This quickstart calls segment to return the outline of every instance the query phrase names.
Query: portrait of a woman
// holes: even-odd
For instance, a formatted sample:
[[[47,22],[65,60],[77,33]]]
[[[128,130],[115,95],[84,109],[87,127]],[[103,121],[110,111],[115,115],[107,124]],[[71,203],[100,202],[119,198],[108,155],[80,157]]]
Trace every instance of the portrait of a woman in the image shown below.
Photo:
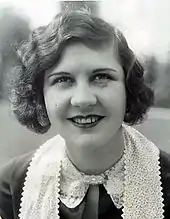
[[[145,84],[144,75],[144,69],[129,46],[124,36],[117,28],[98,17],[93,16],[86,10],[80,11],[59,13],[48,25],[39,27],[33,31],[29,40],[21,44],[17,49],[18,63],[13,69],[15,77],[11,81],[11,92],[10,99],[13,111],[20,124],[37,133],[45,133],[52,127],[56,135],[37,149],[14,159],[0,171],[0,216],[4,219],[109,219],[170,219],[170,155],[160,149],[132,126],[143,121],[147,112],[154,102],[154,95],[151,89]]]

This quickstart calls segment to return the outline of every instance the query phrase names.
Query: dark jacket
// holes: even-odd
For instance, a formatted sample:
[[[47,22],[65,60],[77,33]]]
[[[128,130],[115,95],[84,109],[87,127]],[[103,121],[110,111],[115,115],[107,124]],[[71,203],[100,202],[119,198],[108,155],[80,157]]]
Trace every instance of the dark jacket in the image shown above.
[[[27,168],[34,152],[29,153],[21,156],[15,159],[3,168],[1,169],[0,174],[0,216],[4,219],[18,219],[20,204],[21,196],[23,185],[26,175]],[[161,177],[163,190],[163,194],[165,209],[164,207],[165,212],[164,217],[166,219],[170,219],[170,155],[162,150],[160,155],[161,173]],[[104,187],[100,185],[99,213],[99,219],[109,219],[113,218],[116,219],[121,219],[122,209],[118,210],[114,205],[107,193]],[[82,219],[82,209],[81,205],[86,202],[86,196],[83,201],[79,206],[74,209],[69,209],[60,202],[60,219]]]

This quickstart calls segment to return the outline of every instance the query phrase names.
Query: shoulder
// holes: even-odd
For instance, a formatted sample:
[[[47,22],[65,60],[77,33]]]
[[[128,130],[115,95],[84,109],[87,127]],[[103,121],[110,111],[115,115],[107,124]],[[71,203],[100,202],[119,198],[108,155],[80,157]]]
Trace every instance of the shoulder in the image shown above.
[[[15,179],[19,177],[26,171],[27,167],[29,164],[34,153],[34,151],[31,151],[31,152],[24,154],[14,158],[8,163],[1,167],[0,172],[0,182],[5,181],[9,183],[12,183],[13,179]]]
[[[170,158],[170,154],[166,152],[161,150],[160,153],[160,168],[162,181],[163,185],[166,189],[166,193],[167,191],[169,194],[169,196],[170,197]],[[170,202],[170,198],[169,198],[169,200]]]
[[[34,152],[33,151],[28,153],[12,159],[9,163],[3,166],[0,170],[0,216],[3,218],[8,218],[12,219],[14,216],[13,207],[14,209],[16,195],[20,189],[22,183],[25,177],[27,168],[32,157]]]
[[[162,185],[164,189],[164,191],[169,198],[169,203],[170,201],[170,154],[166,152],[161,150],[160,153],[160,167],[161,175]]]
[[[165,218],[170,218],[170,154],[166,152],[161,150],[160,153],[160,160],[161,174],[161,178],[163,190],[163,194],[165,209],[164,207],[165,211]]]
[[[161,170],[163,175],[167,175],[167,177],[169,173],[170,175],[170,154],[162,150],[160,150],[160,160]]]

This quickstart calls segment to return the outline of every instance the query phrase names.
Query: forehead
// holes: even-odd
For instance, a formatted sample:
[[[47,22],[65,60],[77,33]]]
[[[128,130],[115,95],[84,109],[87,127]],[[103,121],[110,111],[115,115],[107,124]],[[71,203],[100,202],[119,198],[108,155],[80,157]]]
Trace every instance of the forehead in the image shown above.
[[[121,66],[120,64],[117,51],[113,44],[102,46],[102,47],[93,49],[88,47],[82,43],[75,43],[67,46],[66,47],[63,52],[60,61],[51,69],[48,72],[52,73],[58,71],[64,71],[72,73],[76,73],[82,71],[82,72],[87,71],[93,71],[94,69],[101,68],[113,68],[119,71],[123,68]]]

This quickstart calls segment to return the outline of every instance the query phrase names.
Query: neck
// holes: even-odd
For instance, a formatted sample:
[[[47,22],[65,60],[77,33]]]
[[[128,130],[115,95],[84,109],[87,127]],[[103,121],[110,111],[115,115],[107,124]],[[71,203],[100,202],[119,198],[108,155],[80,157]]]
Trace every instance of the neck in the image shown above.
[[[76,147],[72,147],[70,148],[75,148],[75,150],[69,150],[69,146],[67,151],[68,155],[68,156],[71,161],[76,167],[78,169],[82,172],[86,173],[87,174],[94,174],[94,175],[103,173],[105,171],[110,168],[120,159],[123,154],[124,150],[124,144],[123,131],[121,127],[116,134],[104,145],[101,145],[95,150],[93,152],[88,150],[84,151],[85,150],[77,149]]]

